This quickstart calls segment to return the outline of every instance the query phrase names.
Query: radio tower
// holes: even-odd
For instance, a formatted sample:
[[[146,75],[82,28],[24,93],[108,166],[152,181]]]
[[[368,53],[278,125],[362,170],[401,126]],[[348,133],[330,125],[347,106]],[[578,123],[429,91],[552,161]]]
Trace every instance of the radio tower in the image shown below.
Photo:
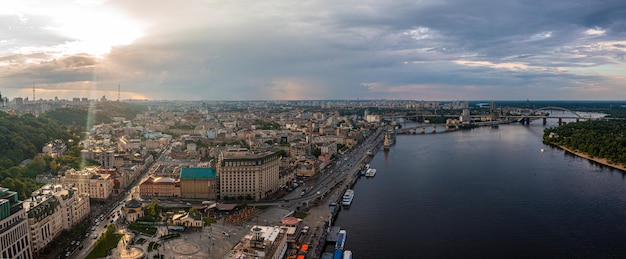
[[[117,102],[121,101],[120,100],[120,85],[118,82],[118,95]]]
[[[33,89],[32,92],[33,90],[33,103],[36,99],[35,98],[35,89],[34,78],[33,80],[33,87],[32,85]]]

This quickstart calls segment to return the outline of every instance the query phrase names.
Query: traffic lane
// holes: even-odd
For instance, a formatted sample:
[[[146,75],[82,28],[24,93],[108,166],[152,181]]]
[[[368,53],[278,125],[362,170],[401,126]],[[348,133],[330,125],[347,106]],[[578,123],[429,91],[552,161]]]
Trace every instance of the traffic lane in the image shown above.
[[[348,157],[340,156],[340,160],[335,163],[341,164],[339,174],[335,173],[329,178],[330,174],[323,178],[318,178],[314,181],[308,183],[314,187],[309,187],[299,186],[293,194],[291,193],[284,197],[291,203],[295,201],[301,202],[317,198],[340,182],[344,181],[347,174],[350,173],[354,173],[360,164],[364,162],[364,152],[365,148],[361,147],[359,152],[349,152]],[[380,137],[367,141],[365,147],[371,148],[373,141],[381,141]],[[306,189],[305,195],[296,196]],[[345,163],[348,158],[350,158],[349,163]],[[340,163],[343,158],[344,163]],[[318,191],[323,193],[317,194]],[[329,184],[333,186],[328,187]]]

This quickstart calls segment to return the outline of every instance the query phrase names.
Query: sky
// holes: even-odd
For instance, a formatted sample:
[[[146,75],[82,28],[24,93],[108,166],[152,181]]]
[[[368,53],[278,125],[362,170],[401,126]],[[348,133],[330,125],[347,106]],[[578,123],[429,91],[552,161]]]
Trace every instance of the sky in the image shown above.
[[[114,99],[123,99],[178,100],[379,100],[626,100],[626,0],[477,0],[357,1],[219,0],[1,0],[0,5],[0,93],[8,98],[26,97],[38,99],[85,97]]]

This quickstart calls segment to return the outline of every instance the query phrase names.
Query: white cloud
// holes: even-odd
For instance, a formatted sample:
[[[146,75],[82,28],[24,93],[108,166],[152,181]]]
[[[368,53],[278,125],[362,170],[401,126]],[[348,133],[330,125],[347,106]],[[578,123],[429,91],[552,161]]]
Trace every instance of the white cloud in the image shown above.
[[[567,14],[560,12],[562,4],[547,2],[540,6],[524,1],[515,1],[514,12],[510,0],[491,4],[489,0],[469,1],[402,1],[348,0],[337,2],[319,1],[245,0],[237,1],[215,0],[53,0],[0,0],[0,24],[9,23],[14,29],[0,31],[0,78],[0,84],[21,87],[19,75],[39,73],[41,81],[51,80],[50,87],[89,79],[92,75],[99,85],[127,85],[151,98],[271,99],[282,93],[290,93],[284,98],[346,98],[369,95],[375,98],[405,98],[404,91],[419,99],[428,94],[432,98],[454,94],[473,93],[479,99],[481,94],[501,91],[499,97],[513,94],[502,85],[524,89],[531,82],[545,82],[546,87],[569,85],[570,78],[577,75],[582,87],[623,68],[626,44],[620,27],[626,18],[612,14],[588,19],[598,22],[596,27],[580,24],[579,20],[570,18],[591,13],[602,13],[599,7],[587,1],[575,0]],[[63,64],[52,61],[85,52],[91,57],[98,55],[97,66],[76,69],[51,67]],[[624,86],[624,79],[617,78],[607,83]],[[616,92],[615,97],[626,98],[626,92]],[[611,7],[609,2],[602,10]]]
[[[532,35],[529,39],[529,41],[535,41],[547,39],[552,37],[552,31],[546,31],[544,32],[539,33]]]
[[[606,32],[607,31],[603,29],[598,27],[596,27],[588,29],[583,33],[589,36],[600,36],[605,34]]]
[[[488,61],[481,61],[459,60],[455,60],[454,63],[465,66],[472,67],[486,67],[498,69],[517,70],[538,70],[545,71],[549,70],[545,67],[535,66],[531,66],[525,63],[519,62],[511,62],[495,63]]]
[[[407,35],[416,40],[434,39],[436,36],[436,32],[426,27],[421,27],[421,26],[407,31],[402,34]]]

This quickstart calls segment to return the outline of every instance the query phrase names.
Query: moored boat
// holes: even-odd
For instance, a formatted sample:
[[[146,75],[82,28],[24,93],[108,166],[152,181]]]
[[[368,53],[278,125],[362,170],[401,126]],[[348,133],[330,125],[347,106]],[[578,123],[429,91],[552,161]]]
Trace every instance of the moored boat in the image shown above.
[[[350,206],[354,197],[354,192],[352,189],[348,189],[344,194],[342,198],[342,205],[345,206]]]
[[[343,251],[339,249],[336,249],[332,258],[335,259],[342,259],[343,255]]]
[[[371,177],[375,176],[377,170],[373,168],[370,168],[370,170],[369,168],[365,174],[366,177]]]
[[[344,248],[347,236],[347,231],[342,229],[342,230],[339,231],[337,241],[335,247],[335,249],[339,250],[343,250]]]

